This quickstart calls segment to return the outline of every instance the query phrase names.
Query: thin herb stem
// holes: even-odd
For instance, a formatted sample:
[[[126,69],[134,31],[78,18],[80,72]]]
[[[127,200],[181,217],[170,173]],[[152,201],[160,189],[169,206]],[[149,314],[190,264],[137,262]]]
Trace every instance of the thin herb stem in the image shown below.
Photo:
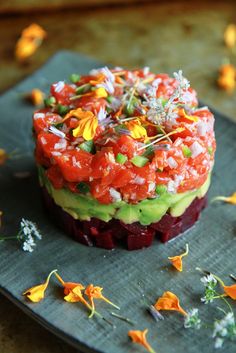
[[[111,311],[111,315],[119,319],[128,323],[132,325],[135,325],[135,322],[126,317],[124,317],[116,313],[112,312]]]

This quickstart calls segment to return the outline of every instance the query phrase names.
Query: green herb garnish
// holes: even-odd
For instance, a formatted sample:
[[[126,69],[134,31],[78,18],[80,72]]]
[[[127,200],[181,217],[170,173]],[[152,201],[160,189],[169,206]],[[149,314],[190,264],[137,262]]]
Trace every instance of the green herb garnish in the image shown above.
[[[90,141],[86,141],[80,144],[79,146],[81,149],[90,153],[94,153],[95,152],[95,148],[93,140],[88,140]]]
[[[76,83],[80,81],[81,76],[79,74],[75,74],[75,73],[71,75],[70,78],[69,78],[72,83]]]
[[[192,156],[192,152],[191,151],[187,146],[183,146],[182,149],[183,153],[185,157],[190,158]]]
[[[69,107],[64,105],[58,104],[57,106],[57,110],[60,115],[64,115],[67,114],[70,109]]]
[[[46,107],[50,107],[56,103],[56,101],[55,97],[51,96],[49,97],[44,100],[44,104]]]
[[[138,167],[142,167],[146,165],[149,160],[148,158],[141,156],[136,156],[132,158],[131,161],[134,165]]]
[[[115,158],[117,163],[122,164],[124,164],[127,160],[127,156],[121,153],[119,153],[115,156],[117,157]]]
[[[156,186],[156,190],[155,190],[157,194],[162,195],[166,193],[167,193],[167,189],[166,185],[162,184]]]

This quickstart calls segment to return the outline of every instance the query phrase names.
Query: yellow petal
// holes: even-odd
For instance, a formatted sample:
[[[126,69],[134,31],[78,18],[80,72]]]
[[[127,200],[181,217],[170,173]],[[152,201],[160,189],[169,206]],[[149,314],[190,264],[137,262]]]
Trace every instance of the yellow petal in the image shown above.
[[[236,25],[234,24],[229,24],[226,29],[224,33],[224,39],[225,43],[228,48],[233,48],[235,46],[236,42]]]
[[[33,89],[31,92],[31,93],[30,97],[32,102],[35,106],[39,106],[43,104],[44,98],[44,94],[41,90],[37,89]]]
[[[50,278],[51,278],[52,274],[56,272],[58,270],[55,270],[51,271],[47,278],[45,283],[30,288],[23,293],[30,301],[34,302],[38,302],[42,300],[44,298],[45,292],[48,286]]]
[[[97,98],[104,98],[108,97],[108,93],[106,92],[105,88],[101,87],[99,88],[95,89],[97,90],[92,91],[94,96]]]

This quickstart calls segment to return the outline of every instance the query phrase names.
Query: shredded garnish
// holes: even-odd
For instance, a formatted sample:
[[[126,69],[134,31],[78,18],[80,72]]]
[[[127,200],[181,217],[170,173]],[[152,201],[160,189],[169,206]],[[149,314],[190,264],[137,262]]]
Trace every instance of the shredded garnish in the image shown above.
[[[146,336],[148,332],[148,329],[143,330],[145,331],[133,330],[131,330],[128,332],[128,336],[131,338],[133,343],[136,343],[144,347],[147,351],[151,353],[155,353],[154,349],[153,349],[147,341]]]
[[[44,297],[45,296],[45,292],[47,288],[51,277],[57,270],[56,269],[52,271],[51,271],[48,276],[45,282],[39,285],[37,285],[26,290],[23,294],[25,296],[31,301],[37,303],[35,302],[40,302]]]
[[[186,251],[180,255],[172,257],[168,257],[169,261],[170,260],[172,264],[178,271],[182,272],[182,258],[187,255],[188,255],[189,249],[188,244],[186,244]]]
[[[42,27],[37,24],[31,24],[30,26],[26,28],[22,31],[21,36],[17,42],[15,50],[15,55],[17,59],[18,60],[22,62],[24,61],[34,54],[45,38],[46,37],[46,33],[43,29]]]
[[[162,296],[158,299],[154,306],[157,310],[166,310],[177,311],[184,315],[185,316],[187,315],[186,311],[180,306],[179,300],[177,296],[173,293],[169,291],[165,292],[164,292]]]

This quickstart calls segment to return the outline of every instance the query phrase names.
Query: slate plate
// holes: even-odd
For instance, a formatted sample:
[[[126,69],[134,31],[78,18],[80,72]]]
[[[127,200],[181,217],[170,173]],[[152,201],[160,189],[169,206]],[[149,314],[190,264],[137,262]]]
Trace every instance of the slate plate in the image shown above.
[[[216,304],[206,306],[200,303],[200,298],[203,292],[199,273],[195,271],[196,265],[213,271],[231,283],[227,275],[234,272],[236,263],[235,210],[234,206],[215,204],[209,206],[202,215],[200,222],[184,235],[165,245],[156,241],[152,247],[145,250],[130,252],[123,249],[112,251],[86,247],[73,241],[55,227],[47,218],[42,210],[34,163],[32,155],[33,145],[31,134],[31,115],[34,108],[23,101],[21,94],[37,87],[47,90],[50,82],[67,78],[73,72],[87,73],[91,68],[101,66],[98,62],[78,55],[63,51],[54,56],[43,68],[8,92],[0,98],[1,123],[0,136],[0,146],[10,151],[16,148],[23,155],[21,159],[9,161],[0,171],[0,208],[4,213],[4,227],[1,232],[9,235],[15,234],[21,217],[36,221],[43,234],[43,239],[32,254],[22,252],[16,242],[0,242],[0,291],[38,322],[60,337],[84,352],[123,353],[141,352],[142,348],[130,343],[127,334],[128,329],[133,329],[130,325],[109,316],[110,307],[99,303],[98,310],[107,315],[116,325],[116,329],[112,329],[109,325],[97,319],[88,320],[86,311],[80,305],[63,302],[61,291],[54,280],[47,293],[46,299],[40,303],[34,304],[25,301],[21,294],[27,288],[42,281],[52,269],[57,268],[65,280],[81,282],[85,284],[93,283],[104,287],[104,294],[114,302],[121,306],[121,314],[129,317],[136,322],[135,329],[149,328],[149,340],[159,353],[181,353],[186,351],[190,353],[209,353],[214,351],[210,328],[194,331],[183,329],[183,318],[177,313],[165,313],[165,320],[156,324],[145,308],[145,303],[152,303],[165,291],[169,290],[179,295],[183,308],[199,307],[202,320],[211,323],[214,317],[221,317],[220,311],[216,310]],[[236,149],[236,136],[235,125],[227,120],[219,114],[215,113],[218,148],[212,186],[208,195],[229,194],[236,190],[236,165],[235,161]],[[170,268],[167,257],[177,254],[183,249],[187,241],[190,245],[190,254],[185,260],[183,273],[177,273]],[[12,174],[23,171],[30,171],[31,177],[27,179],[17,179]],[[235,353],[235,346],[231,342],[226,345],[227,353]]]

